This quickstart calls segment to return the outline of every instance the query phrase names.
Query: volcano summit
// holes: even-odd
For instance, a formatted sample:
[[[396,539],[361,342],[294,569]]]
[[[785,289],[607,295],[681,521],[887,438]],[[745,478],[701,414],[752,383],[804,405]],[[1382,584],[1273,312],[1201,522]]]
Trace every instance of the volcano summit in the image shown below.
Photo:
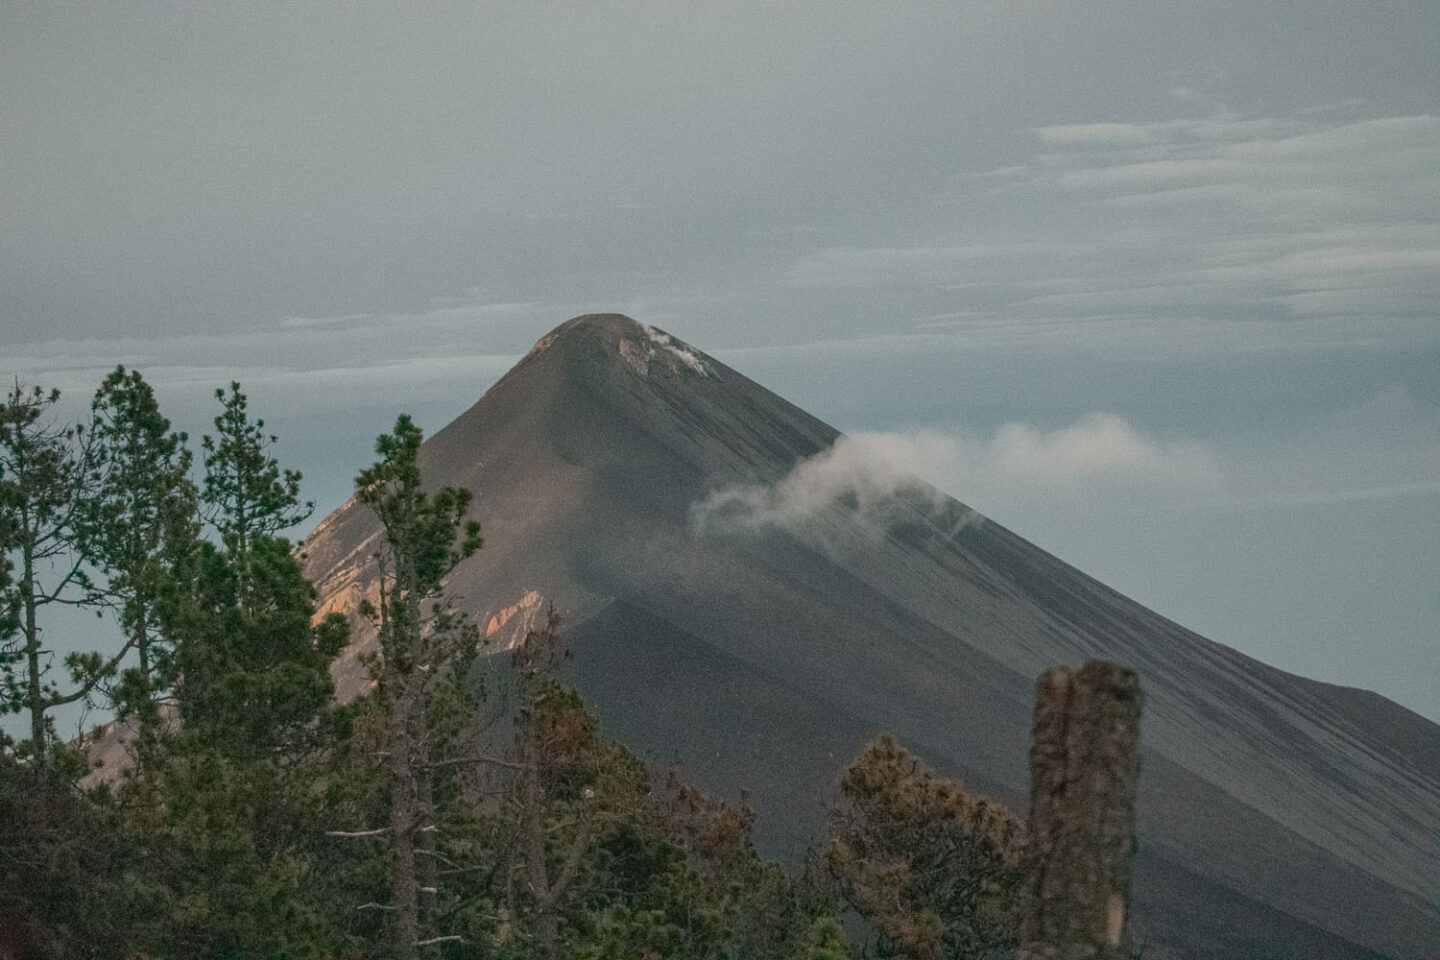
[[[818,827],[818,811],[842,767],[875,732],[891,731],[941,770],[1024,811],[1032,682],[1045,667],[1103,657],[1137,669],[1146,695],[1135,890],[1139,939],[1152,957],[1432,957],[1440,950],[1440,727],[1375,694],[1301,679],[1198,636],[1135,603],[916,479],[900,478],[875,495],[847,488],[808,490],[797,468],[834,447],[838,431],[674,337],[616,314],[574,318],[545,337],[473,406],[423,445],[421,462],[429,483],[469,487],[488,545],[454,571],[448,589],[502,647],[544,603],[553,603],[568,623],[575,681],[610,731],[655,762],[678,761],[701,785],[723,792],[750,791],[762,843],[795,854]],[[353,499],[323,521],[307,542],[307,565],[326,609],[354,611],[375,581],[368,559],[380,530]],[[337,666],[341,696],[354,696],[369,683],[355,655],[374,639],[360,622],[355,644]],[[773,509],[798,484],[804,511]]]

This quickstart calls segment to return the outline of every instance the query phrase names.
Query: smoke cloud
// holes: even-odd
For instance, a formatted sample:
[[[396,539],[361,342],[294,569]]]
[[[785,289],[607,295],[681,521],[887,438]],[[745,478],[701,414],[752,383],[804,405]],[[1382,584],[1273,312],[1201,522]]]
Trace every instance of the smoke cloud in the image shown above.
[[[774,484],[736,484],[714,492],[691,509],[696,532],[719,529],[804,528],[825,511],[843,505],[866,524],[885,529],[904,519],[914,519],[917,508],[937,518],[948,502],[947,494],[985,508],[1039,497],[1051,500],[1095,501],[1119,496],[1152,500],[1159,496],[1193,497],[1223,488],[1223,475],[1213,454],[1199,444],[1160,442],[1144,437],[1120,416],[1094,412],[1071,426],[1047,432],[1025,423],[1006,424],[988,438],[936,431],[845,434],[830,448],[796,466],[789,474]],[[951,533],[984,519],[972,511],[957,522]]]
[[[717,491],[692,507],[692,519],[697,533],[718,529],[798,528],[809,524],[823,511],[845,504],[865,524],[885,528],[899,520],[909,502],[938,510],[947,500],[944,494],[919,478],[910,465],[904,438],[885,434],[842,435],[832,447],[797,465],[791,472],[775,484],[735,484]]]

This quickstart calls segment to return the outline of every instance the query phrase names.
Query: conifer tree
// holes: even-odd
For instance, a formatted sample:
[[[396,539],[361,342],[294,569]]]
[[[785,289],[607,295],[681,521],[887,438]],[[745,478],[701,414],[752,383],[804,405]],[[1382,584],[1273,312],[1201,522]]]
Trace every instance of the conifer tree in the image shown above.
[[[189,477],[191,454],[185,447],[185,434],[170,431],[170,422],[160,411],[152,389],[139,372],[118,367],[110,373],[98,389],[92,405],[91,437],[104,478],[85,518],[85,546],[108,577],[106,590],[117,609],[120,624],[139,664],[123,672],[117,698],[121,714],[137,711],[143,724],[152,726],[156,719],[156,698],[173,678],[171,648],[160,630],[163,604],[174,601],[179,579],[198,549],[197,492]]]
[[[337,613],[314,624],[316,595],[282,531],[306,512],[298,502],[298,474],[282,470],[267,451],[273,441],[249,420],[244,396],[235,384],[216,423],[220,438],[206,438],[205,513],[218,536],[181,555],[167,572],[180,582],[159,608],[159,625],[173,647],[173,689],[180,722],[144,775],[125,778],[114,800],[121,831],[149,856],[132,866],[126,889],[148,890],[158,920],[138,926],[131,950],[144,956],[234,956],[332,955],[333,939],[322,908],[307,889],[323,821],[317,784],[334,690],[327,667],[347,639],[346,622]]]
[[[277,536],[305,520],[313,511],[313,502],[299,500],[300,472],[281,469],[269,451],[279,438],[264,432],[264,419],[250,421],[247,409],[248,401],[237,382],[232,382],[229,394],[218,388],[215,395],[224,408],[214,421],[216,435],[202,438],[205,474],[201,501],[203,517],[214,527],[222,545],[240,573],[242,589],[248,587],[250,557],[259,539]]]
[[[0,593],[0,624],[10,628],[0,639],[0,682],[6,710],[29,713],[30,739],[27,750],[37,763],[46,764],[52,732],[48,712],[56,707],[89,697],[99,683],[113,674],[129,645],[104,658],[99,652],[72,653],[63,658],[72,683],[67,691],[52,677],[54,652],[45,645],[41,611],[51,605],[85,606],[100,603],[103,595],[93,580],[82,534],[85,514],[99,479],[93,443],[80,427],[59,423],[53,410],[60,397],[59,390],[24,389],[17,383],[0,405],[0,543],[11,566],[10,582]]]
[[[417,839],[437,832],[434,787],[435,770],[462,758],[437,756],[436,749],[453,738],[436,729],[436,706],[462,691],[465,667],[473,655],[479,635],[442,593],[443,578],[461,561],[481,547],[479,523],[465,520],[471,492],[450,486],[428,494],[423,488],[418,458],[423,432],[403,414],[390,434],[378,437],[375,450],[381,459],[356,477],[357,499],[376,514],[385,532],[384,544],[376,557],[380,572],[378,603],[365,605],[378,630],[377,693],[384,725],[390,789],[388,826],[363,833],[385,836],[390,850],[390,903],[392,951],[396,958],[416,958],[420,947],[459,939],[455,934],[433,934],[424,927],[439,891],[435,858],[417,847]]]
[[[7,737],[0,738],[0,927],[19,942],[7,945],[21,956],[120,955],[96,907],[112,864],[113,840],[91,796],[76,788],[86,768],[82,753],[55,745],[48,710],[92,696],[136,645],[133,636],[106,653],[74,653],[65,658],[72,685],[66,692],[52,675],[54,655],[44,638],[51,623],[47,608],[63,606],[102,608],[112,603],[108,587],[98,575],[100,548],[93,537],[98,503],[110,469],[93,434],[60,422],[55,412],[59,392],[17,387],[0,403],[0,634],[5,708],[30,714],[30,739],[17,751]]]
[[[221,750],[257,753],[282,747],[287,739],[303,732],[334,694],[327,667],[349,635],[342,617],[336,613],[312,628],[315,594],[282,532],[310,515],[311,504],[299,501],[300,473],[282,469],[268,450],[277,438],[263,433],[263,421],[249,421],[247,399],[236,382],[228,395],[216,391],[224,410],[215,420],[217,436],[203,438],[205,476],[201,494],[202,512],[221,543],[206,542],[189,555],[188,594],[168,605],[168,627],[176,636],[177,698],[187,737],[203,737]]]
[[[898,955],[923,960],[973,960],[1015,947],[1025,826],[1000,803],[974,796],[958,782],[941,777],[891,737],[882,735],[870,743],[842,775],[839,800],[831,809],[823,856],[839,898],[866,920],[876,936],[881,955]]]

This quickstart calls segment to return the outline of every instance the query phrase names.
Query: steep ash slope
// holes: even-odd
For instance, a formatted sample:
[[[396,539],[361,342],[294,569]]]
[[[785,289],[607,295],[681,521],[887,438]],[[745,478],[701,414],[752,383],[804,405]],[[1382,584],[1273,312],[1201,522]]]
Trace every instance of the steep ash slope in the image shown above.
[[[556,329],[466,413],[425,443],[422,463],[431,482],[472,488],[488,546],[456,571],[451,586],[504,644],[538,608],[537,591],[565,614],[576,649],[575,677],[610,728],[661,763],[676,759],[711,787],[752,790],[768,844],[794,851],[816,825],[819,800],[867,735],[893,730],[942,768],[1024,809],[1031,683],[1043,667],[1105,656],[1137,667],[1147,694],[1138,901],[1149,942],[1193,956],[1433,956],[1440,948],[1440,728],[1382,698],[1295,677],[1199,637],[1129,600],[918,481],[876,507],[843,496],[792,523],[756,524],[721,515],[697,530],[695,506],[737,484],[754,495],[836,441],[836,431],[708,356],[622,316],[580,317]],[[307,542],[309,570],[331,608],[352,609],[368,587],[373,521],[351,502],[325,520]],[[356,693],[367,683],[351,655],[339,668],[342,691]]]

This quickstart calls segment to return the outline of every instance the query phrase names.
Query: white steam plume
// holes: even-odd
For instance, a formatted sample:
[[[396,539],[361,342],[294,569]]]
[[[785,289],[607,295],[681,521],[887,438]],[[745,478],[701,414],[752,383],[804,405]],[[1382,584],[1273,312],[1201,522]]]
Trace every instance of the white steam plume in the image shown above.
[[[1100,412],[1083,417],[1070,427],[1048,432],[1020,422],[1001,426],[990,439],[932,431],[904,433],[862,433],[843,436],[830,448],[799,464],[774,484],[736,484],[716,491],[691,508],[696,532],[720,529],[802,528],[831,507],[847,505],[862,522],[885,529],[925,506],[933,522],[948,502],[944,490],[975,504],[1006,503],[1032,496],[1092,500],[1115,496],[1154,498],[1158,494],[1194,495],[1223,488],[1223,478],[1214,456],[1200,444],[1162,443],[1143,437],[1121,417]],[[984,518],[974,513],[962,517],[950,534]]]

